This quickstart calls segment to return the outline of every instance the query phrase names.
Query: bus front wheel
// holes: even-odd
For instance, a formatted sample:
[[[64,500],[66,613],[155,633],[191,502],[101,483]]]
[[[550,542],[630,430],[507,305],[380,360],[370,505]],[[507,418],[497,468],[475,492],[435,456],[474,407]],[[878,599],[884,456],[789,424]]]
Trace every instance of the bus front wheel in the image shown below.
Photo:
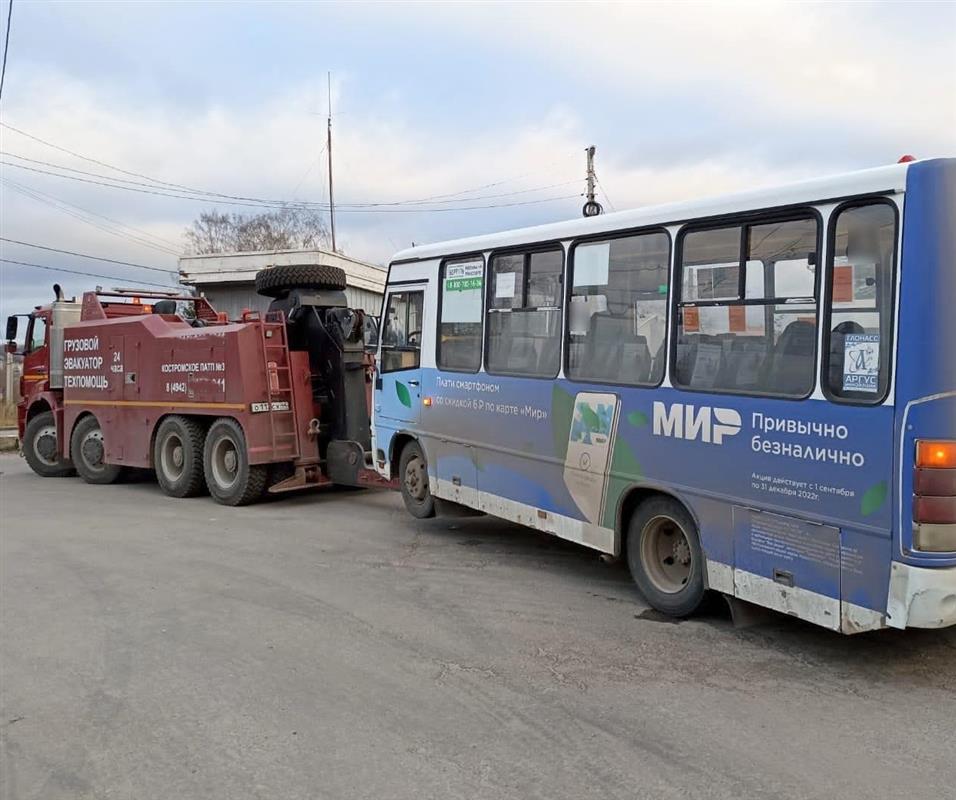
[[[410,441],[402,448],[399,464],[399,475],[403,500],[407,510],[415,517],[421,519],[435,517],[435,501],[430,491],[426,461],[420,445],[416,442]]]
[[[665,497],[654,497],[643,502],[634,512],[629,523],[627,535],[627,560],[632,577],[640,590],[653,608],[670,616],[685,617],[696,611],[703,601],[706,593],[704,577],[704,559],[696,526],[688,511],[675,500]]]

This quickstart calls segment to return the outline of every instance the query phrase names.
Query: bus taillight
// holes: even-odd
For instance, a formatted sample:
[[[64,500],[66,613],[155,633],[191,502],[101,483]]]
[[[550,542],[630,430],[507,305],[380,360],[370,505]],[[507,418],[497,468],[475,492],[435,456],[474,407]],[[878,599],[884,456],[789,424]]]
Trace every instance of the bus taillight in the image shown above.
[[[913,497],[914,546],[917,550],[935,552],[956,552],[956,441],[922,440],[917,442],[914,476]]]
[[[922,440],[917,442],[916,449],[916,461],[917,467],[934,468],[934,469],[943,468],[956,469],[956,441],[932,441]]]

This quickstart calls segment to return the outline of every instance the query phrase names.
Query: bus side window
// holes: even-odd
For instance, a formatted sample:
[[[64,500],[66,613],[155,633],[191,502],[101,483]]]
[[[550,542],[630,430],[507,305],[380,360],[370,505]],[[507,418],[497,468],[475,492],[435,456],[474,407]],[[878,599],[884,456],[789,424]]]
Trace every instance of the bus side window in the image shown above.
[[[445,262],[442,267],[440,318],[437,359],[438,366],[443,369],[472,372],[477,372],[481,364],[482,320],[483,316],[483,288],[484,262],[481,256]]]
[[[682,241],[674,384],[697,390],[738,392],[757,395],[803,397],[813,391],[816,342],[816,283],[818,224],[813,217],[688,231]]]
[[[831,257],[827,315],[827,341],[824,348],[824,388],[831,397],[847,402],[877,403],[884,398],[889,385],[894,287],[894,259],[896,236],[896,216],[893,208],[884,202],[849,207],[837,213],[831,232],[833,247]]]
[[[572,254],[571,277],[572,285],[569,311],[568,378],[588,380],[630,385],[655,385],[663,379],[669,270],[669,237],[661,232],[576,244]]]
[[[424,295],[422,289],[390,294],[385,316],[381,347],[382,359],[382,372],[390,372],[420,367],[423,307]]]
[[[494,256],[491,260],[488,299],[488,338],[486,368],[491,373],[553,378],[559,373],[563,298],[562,286],[563,250],[555,249]]]

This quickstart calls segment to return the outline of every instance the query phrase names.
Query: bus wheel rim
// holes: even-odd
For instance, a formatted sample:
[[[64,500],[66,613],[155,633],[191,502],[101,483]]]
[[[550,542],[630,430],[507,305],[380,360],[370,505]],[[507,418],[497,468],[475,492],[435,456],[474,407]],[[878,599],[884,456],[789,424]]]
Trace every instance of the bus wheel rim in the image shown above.
[[[239,460],[238,449],[231,437],[225,436],[214,443],[210,459],[213,476],[217,485],[225,490],[231,489],[238,479],[239,469]]]
[[[59,462],[56,439],[56,429],[54,425],[47,425],[38,430],[33,439],[32,446],[33,452],[40,461],[49,466],[57,466]]]
[[[415,457],[410,459],[405,469],[404,482],[409,495],[418,501],[424,500],[426,495],[427,483],[425,476],[424,464],[420,458]]]
[[[171,480],[175,481],[182,477],[185,468],[184,447],[182,440],[176,432],[171,432],[164,438],[160,451],[160,457],[161,465],[164,475]]]
[[[648,578],[656,589],[666,594],[676,594],[683,590],[689,582],[693,566],[693,551],[686,533],[675,520],[667,516],[657,516],[646,522],[641,539],[641,560]]]

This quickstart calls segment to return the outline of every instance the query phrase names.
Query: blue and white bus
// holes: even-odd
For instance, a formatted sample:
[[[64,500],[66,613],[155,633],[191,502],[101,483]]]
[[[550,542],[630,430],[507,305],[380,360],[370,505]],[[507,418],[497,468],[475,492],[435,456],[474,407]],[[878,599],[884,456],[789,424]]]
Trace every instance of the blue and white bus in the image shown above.
[[[653,608],[679,617],[696,611],[707,591],[719,592],[847,633],[890,627],[940,628],[956,621],[956,158],[895,165],[702,201],[658,206],[413,248],[397,253],[389,267],[374,397],[374,455],[379,472],[400,481],[407,510],[422,518],[451,502],[528,526],[625,559],[637,585]]]

